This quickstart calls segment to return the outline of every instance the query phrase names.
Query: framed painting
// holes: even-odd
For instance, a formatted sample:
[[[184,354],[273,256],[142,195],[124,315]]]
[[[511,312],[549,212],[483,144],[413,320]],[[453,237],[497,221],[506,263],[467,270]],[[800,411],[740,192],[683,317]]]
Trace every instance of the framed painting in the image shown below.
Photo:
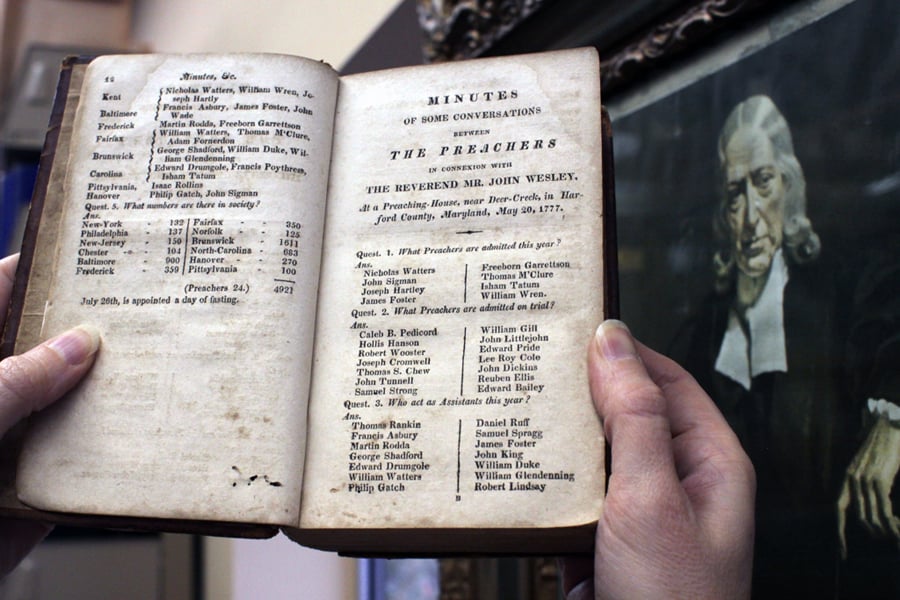
[[[895,2],[876,0],[798,2],[762,27],[751,28],[610,101],[615,135],[621,314],[639,338],[675,358],[695,375],[729,420],[755,465],[758,482],[754,594],[761,598],[802,597],[881,598],[900,595],[900,559],[896,526],[900,504],[895,484],[900,463],[900,163],[900,13]]]
[[[900,485],[896,484],[900,467],[900,35],[900,10],[895,0],[719,0],[663,1],[460,0],[439,2],[418,3],[429,58],[438,61],[594,44],[601,51],[604,100],[614,125],[620,313],[639,339],[676,359],[695,375],[728,419],[754,463],[758,479],[754,597],[879,598],[900,596]],[[452,579],[442,579],[441,589],[456,589]],[[467,597],[498,597],[478,589]],[[478,572],[472,564],[453,572]]]

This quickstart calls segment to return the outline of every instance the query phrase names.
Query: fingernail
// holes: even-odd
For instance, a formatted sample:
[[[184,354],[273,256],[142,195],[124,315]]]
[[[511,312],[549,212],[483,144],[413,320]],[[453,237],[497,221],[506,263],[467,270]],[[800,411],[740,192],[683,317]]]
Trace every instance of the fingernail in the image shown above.
[[[89,325],[80,325],[48,341],[46,345],[60,354],[69,365],[79,365],[93,355],[98,350],[100,342],[100,332],[96,327]]]
[[[611,319],[603,322],[597,329],[595,337],[598,347],[602,356],[608,360],[613,361],[629,357],[635,357],[637,353],[631,334],[627,326],[621,321]]]

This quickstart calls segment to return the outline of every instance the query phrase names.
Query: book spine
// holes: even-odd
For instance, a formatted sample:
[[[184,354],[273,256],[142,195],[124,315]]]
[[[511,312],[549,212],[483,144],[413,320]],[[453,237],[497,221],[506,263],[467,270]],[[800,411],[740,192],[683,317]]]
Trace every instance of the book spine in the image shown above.
[[[611,121],[607,111],[603,107],[602,112],[602,152],[603,204],[604,276],[604,289],[606,296],[604,305],[606,309],[605,318],[620,318],[616,225],[615,178],[613,147],[613,137]]]
[[[77,64],[85,64],[92,59],[88,57],[68,57],[62,64],[54,101],[42,150],[31,201],[31,206],[25,227],[22,246],[14,283],[13,294],[10,299],[0,344],[0,358],[4,358],[13,354],[25,301],[28,280],[36,248],[37,236],[50,179],[51,172],[59,138],[64,113],[67,105],[73,67]]]

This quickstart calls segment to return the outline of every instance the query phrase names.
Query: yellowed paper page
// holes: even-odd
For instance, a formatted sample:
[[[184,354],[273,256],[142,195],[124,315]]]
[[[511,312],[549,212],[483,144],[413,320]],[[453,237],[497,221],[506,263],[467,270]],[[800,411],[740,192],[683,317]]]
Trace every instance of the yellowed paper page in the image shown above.
[[[330,67],[313,61],[282,56],[197,56],[103,57],[90,64],[76,120],[57,270],[43,328],[44,338],[86,321],[102,331],[102,345],[93,371],[76,393],[39,419],[23,453],[18,482],[21,499],[39,508],[75,512],[285,524],[296,523],[302,472],[309,365],[337,79]]]
[[[472,527],[503,528],[578,525],[598,519],[604,480],[601,430],[590,401],[585,366],[586,346],[602,314],[601,145],[598,63],[594,51],[573,51],[373,73],[343,78],[340,89],[321,288],[301,526],[313,528]]]

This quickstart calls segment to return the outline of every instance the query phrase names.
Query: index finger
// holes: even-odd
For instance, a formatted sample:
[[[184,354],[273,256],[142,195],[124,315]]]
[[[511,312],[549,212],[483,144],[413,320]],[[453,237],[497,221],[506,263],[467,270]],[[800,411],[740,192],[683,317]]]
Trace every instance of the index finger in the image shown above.
[[[705,452],[697,452],[696,449],[705,449],[716,456],[745,458],[738,439],[724,417],[709,396],[689,373],[672,360],[637,342],[639,356],[644,363],[650,376],[668,400],[667,413],[676,452],[676,462],[682,478],[701,463],[709,459]],[[680,452],[685,447],[693,449],[689,454]]]
[[[755,472],[736,435],[710,397],[689,373],[672,360],[637,343],[639,354],[654,382],[658,385],[667,401],[667,412],[671,433],[675,468],[683,490],[690,499],[698,517],[716,539],[728,540],[738,527],[748,528],[747,535],[752,535],[752,522],[741,518],[742,514],[752,514],[755,491]],[[733,515],[733,519],[722,519],[723,515]]]

